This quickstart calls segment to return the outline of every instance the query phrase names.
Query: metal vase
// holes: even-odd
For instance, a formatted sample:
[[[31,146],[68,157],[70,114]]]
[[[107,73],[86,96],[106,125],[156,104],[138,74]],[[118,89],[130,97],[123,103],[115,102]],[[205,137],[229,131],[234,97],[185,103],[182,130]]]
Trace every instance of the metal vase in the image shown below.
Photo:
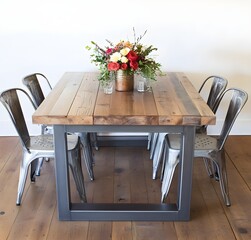
[[[116,91],[125,92],[133,91],[134,87],[134,74],[128,74],[127,71],[121,70],[117,70],[119,71],[116,71],[115,83],[115,87]]]

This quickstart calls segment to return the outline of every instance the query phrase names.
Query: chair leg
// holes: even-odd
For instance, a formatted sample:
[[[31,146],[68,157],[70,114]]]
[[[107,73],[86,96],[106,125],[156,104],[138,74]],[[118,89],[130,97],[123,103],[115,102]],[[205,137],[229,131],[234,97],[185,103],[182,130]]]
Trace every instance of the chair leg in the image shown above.
[[[210,178],[213,178],[214,174],[214,171],[212,165],[212,161],[210,159],[206,158],[203,157],[204,163],[208,174]]]
[[[222,194],[224,202],[225,202],[226,206],[231,206],[231,203],[229,195],[228,184],[226,168],[225,153],[224,149],[219,152],[218,152],[217,156],[217,160],[218,164],[216,164],[218,172],[219,177],[219,181]]]
[[[95,132],[91,133],[90,134],[91,141],[93,145],[96,150],[99,150],[97,137],[97,133],[93,133]]]
[[[68,163],[72,172],[73,176],[76,186],[78,192],[81,200],[81,202],[87,202],[85,189],[84,182],[84,178],[82,170],[81,161],[81,157],[80,148],[79,146],[76,150],[69,152],[68,157]]]
[[[23,154],[23,158],[20,167],[19,179],[18,186],[16,205],[20,205],[23,193],[25,186],[26,180],[27,178],[29,165],[32,158],[31,157],[29,153],[25,152]]]
[[[35,173],[36,176],[40,176],[41,168],[45,159],[46,162],[49,162],[50,158],[46,157],[47,158],[39,158],[36,168]],[[53,130],[52,128],[48,128],[48,126],[46,125],[41,125],[41,133],[42,135],[49,134],[53,134]]]
[[[148,133],[148,137],[147,150],[150,150],[151,146],[151,144],[153,136],[154,133]]]
[[[159,133],[153,133],[152,139],[151,140],[150,155],[150,159],[153,159],[153,155],[154,155],[155,148],[157,141]]]
[[[38,161],[36,168],[35,173],[36,176],[40,176],[41,169],[45,159],[46,162],[49,162],[50,160],[51,159],[47,157],[45,158],[39,158]]]
[[[169,191],[173,177],[174,172],[176,167],[179,162],[179,150],[174,150],[168,149],[166,152],[166,157],[164,160],[164,171],[162,184],[161,191],[162,195],[161,198],[161,202],[163,203]]]
[[[155,179],[156,179],[157,175],[157,173],[161,159],[163,152],[164,144],[164,140],[166,133],[159,133],[157,141],[155,148],[153,159],[153,174],[152,178]]]
[[[165,163],[167,159],[168,154],[168,150],[165,142],[164,141],[163,153],[162,164],[160,176],[160,180],[162,183],[163,179],[165,166]]]
[[[80,138],[82,149],[83,155],[85,162],[86,168],[91,181],[95,180],[94,179],[93,165],[94,163],[92,151],[90,144],[90,140],[89,137],[90,137],[88,133],[79,133],[77,134],[81,137]]]
[[[37,164],[36,168],[35,173],[36,176],[40,176],[40,174],[41,168],[43,164],[44,158],[39,158]]]
[[[38,162],[39,162],[38,159],[34,159],[30,164],[31,165],[30,170],[30,178],[31,182],[35,182],[36,170],[37,170]]]

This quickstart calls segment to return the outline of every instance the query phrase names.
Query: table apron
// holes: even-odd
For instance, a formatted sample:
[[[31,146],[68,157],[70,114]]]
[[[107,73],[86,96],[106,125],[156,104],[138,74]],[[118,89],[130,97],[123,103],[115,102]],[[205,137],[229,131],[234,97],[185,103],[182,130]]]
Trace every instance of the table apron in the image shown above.
[[[105,125],[59,125],[55,125],[53,126],[63,127],[65,132],[154,132],[159,132],[178,133],[182,133],[183,131],[184,126],[180,125],[179,126],[169,125],[155,125]],[[189,127],[193,127],[195,126],[191,126]]]

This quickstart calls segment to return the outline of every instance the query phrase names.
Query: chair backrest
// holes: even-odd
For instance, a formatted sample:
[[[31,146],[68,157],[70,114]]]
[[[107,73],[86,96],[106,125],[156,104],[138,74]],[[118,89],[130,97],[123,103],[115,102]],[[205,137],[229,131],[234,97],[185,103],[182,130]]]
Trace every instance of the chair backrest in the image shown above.
[[[232,88],[225,90],[221,96],[217,104],[218,106],[226,94],[227,93],[231,91],[232,92],[232,96],[228,107],[226,115],[219,138],[218,139],[218,147],[220,151],[223,147],[228,136],[237,117],[240,112],[244,106],[248,98],[248,94],[244,91],[240,89],[235,88]]]
[[[209,76],[203,83],[200,88],[199,90],[199,94],[200,93],[205,85],[208,81],[213,80],[210,91],[208,96],[207,103],[214,113],[217,111],[218,104],[216,103],[218,102],[221,95],[223,93],[227,86],[228,82],[227,80],[221,77],[217,76]]]
[[[43,74],[39,73],[35,73],[30,75],[29,75],[23,78],[23,83],[28,89],[32,97],[34,102],[35,102],[37,108],[40,104],[41,104],[45,97],[40,84],[39,81],[38,77],[40,76],[47,82],[50,89],[52,89],[52,88],[48,80]]]
[[[28,94],[27,92],[22,89],[18,88],[12,88],[14,89],[9,89],[0,93],[0,100],[8,112],[16,130],[20,138],[22,145],[29,151],[28,147],[27,147],[30,140],[30,136],[28,130],[20,102],[18,92],[22,93],[27,96],[34,108],[35,109],[36,107],[33,102],[31,98]]]

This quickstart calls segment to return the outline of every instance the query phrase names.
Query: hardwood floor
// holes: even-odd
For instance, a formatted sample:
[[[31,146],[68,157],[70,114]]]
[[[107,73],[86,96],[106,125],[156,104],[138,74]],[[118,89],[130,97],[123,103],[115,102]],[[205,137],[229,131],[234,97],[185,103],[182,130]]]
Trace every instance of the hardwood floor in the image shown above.
[[[251,239],[251,136],[230,136],[226,144],[227,165],[230,193],[232,207],[226,207],[223,203],[219,183],[208,177],[202,159],[195,159],[194,163],[193,186],[191,206],[191,220],[187,222],[109,222],[89,222],[64,222],[58,221],[54,173],[54,160],[44,163],[40,177],[36,178],[34,185],[27,179],[22,205],[18,207],[15,204],[21,154],[21,148],[17,137],[0,137],[0,240],[11,239],[58,239],[62,240],[67,239],[108,240],[106,239],[118,240],[122,239],[129,240],[142,240],[153,239],[157,240],[168,239]],[[94,151],[95,157],[95,165],[94,169],[96,178],[94,182],[90,181],[84,169],[87,194],[89,202],[160,202],[160,181],[151,179],[152,164],[149,158],[149,152],[143,147],[134,148],[126,147],[103,147],[98,151]],[[175,197],[175,178],[168,200]],[[78,196],[74,190],[73,184],[72,198],[78,201]]]

